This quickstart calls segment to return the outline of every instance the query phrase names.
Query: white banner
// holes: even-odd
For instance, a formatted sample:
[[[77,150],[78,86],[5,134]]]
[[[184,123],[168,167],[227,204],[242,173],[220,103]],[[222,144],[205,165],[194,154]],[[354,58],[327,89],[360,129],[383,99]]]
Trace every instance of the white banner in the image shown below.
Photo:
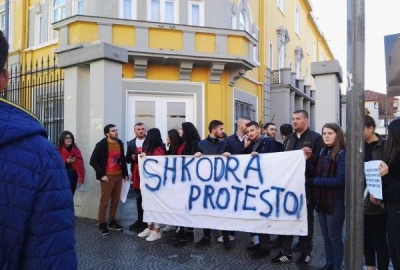
[[[149,156],[139,159],[142,199],[143,197],[144,221],[189,227],[219,229],[260,233],[292,235],[307,235],[307,215],[305,191],[305,160],[302,150],[294,151],[255,155],[234,155],[230,157],[207,155],[197,158],[190,156]]]
[[[382,160],[372,160],[374,161],[365,162],[364,165],[364,169],[367,187],[369,193],[373,195],[375,199],[383,199],[382,190],[382,180],[379,172],[379,168],[381,161]]]

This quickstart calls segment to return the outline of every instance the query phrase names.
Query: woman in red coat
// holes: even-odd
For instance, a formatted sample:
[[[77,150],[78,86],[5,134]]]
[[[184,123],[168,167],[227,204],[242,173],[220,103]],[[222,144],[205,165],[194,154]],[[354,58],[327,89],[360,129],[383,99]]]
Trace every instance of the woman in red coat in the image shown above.
[[[143,150],[139,157],[165,155],[166,155],[165,145],[162,140],[160,130],[156,128],[153,128],[148,130],[146,138],[143,144]],[[160,239],[161,235],[160,224],[155,223],[153,228],[153,222],[148,222],[148,226],[145,230],[137,235],[142,238],[146,237],[146,241],[154,241]]]
[[[71,186],[71,190],[73,195],[74,195],[76,189],[77,183],[82,184],[84,183],[85,170],[82,156],[81,152],[75,143],[74,135],[69,131],[63,131],[59,136],[58,141],[57,148],[66,167]]]

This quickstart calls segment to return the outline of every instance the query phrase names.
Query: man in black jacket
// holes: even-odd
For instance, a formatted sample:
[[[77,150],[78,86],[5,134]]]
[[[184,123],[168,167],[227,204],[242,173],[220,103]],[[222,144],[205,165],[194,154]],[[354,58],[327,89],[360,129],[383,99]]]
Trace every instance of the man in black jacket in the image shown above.
[[[306,169],[305,178],[312,178],[314,173],[314,169],[320,152],[323,146],[322,138],[320,134],[310,130],[308,120],[308,113],[304,110],[298,110],[292,113],[292,121],[294,132],[286,137],[284,144],[285,146],[285,151],[299,150],[302,149],[307,157],[306,162]],[[312,188],[306,187],[307,210],[308,232],[308,236],[299,236],[299,243],[295,246],[301,251],[301,255],[295,263],[299,266],[303,266],[309,263],[311,259],[312,242],[314,231],[314,213],[313,192]],[[293,239],[293,236],[281,236],[282,245],[283,249],[277,256],[271,259],[272,263],[280,264],[292,261],[292,251],[291,247]]]
[[[269,122],[265,124],[263,128],[263,134],[274,140],[275,143],[278,151],[280,152],[284,150],[283,144],[280,142],[276,140],[276,137],[277,129],[275,124],[271,122]]]
[[[246,124],[247,130],[247,135],[244,144],[244,149],[243,153],[247,153],[253,155],[257,155],[263,153],[270,153],[278,151],[275,142],[271,138],[262,136],[261,131],[261,127],[256,121],[252,121]],[[270,236],[269,234],[259,234],[259,243],[247,248],[248,251],[252,252],[250,256],[254,259],[259,259],[270,256],[270,250],[269,246]]]
[[[199,152],[195,153],[195,157],[199,157],[203,155],[219,155],[223,154],[226,155],[230,155],[226,141],[222,139],[225,133],[224,134],[223,122],[216,120],[212,120],[209,124],[208,128],[210,133],[207,138],[199,142],[198,145]],[[211,244],[211,229],[203,229],[203,237],[199,241],[195,243],[195,247],[202,247]],[[223,239],[223,245],[226,249],[230,248],[229,231],[222,231]]]
[[[123,145],[122,141],[118,139],[118,130],[115,125],[109,124],[104,127],[104,134],[106,137],[96,144],[90,159],[90,164],[94,169],[96,173],[96,179],[100,180],[101,188],[101,195],[98,214],[99,229],[99,233],[103,235],[109,235],[109,229],[113,230],[122,231],[123,227],[116,222],[116,214],[120,197],[122,183],[122,179],[127,182],[128,176],[127,166],[125,160]],[[106,222],[106,211],[110,203],[109,220],[108,225]]]

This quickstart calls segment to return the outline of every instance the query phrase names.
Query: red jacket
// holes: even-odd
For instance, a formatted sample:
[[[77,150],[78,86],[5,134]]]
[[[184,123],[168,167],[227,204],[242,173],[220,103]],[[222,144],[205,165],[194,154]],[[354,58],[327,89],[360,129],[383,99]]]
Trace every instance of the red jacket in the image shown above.
[[[132,178],[133,185],[134,189],[140,189],[140,185],[139,168],[138,163],[135,163],[133,167]],[[158,147],[153,151],[151,152],[145,151],[146,156],[151,156],[166,155],[166,152],[164,147]]]
[[[65,164],[67,159],[71,156],[75,156],[75,162],[71,163],[71,165],[74,171],[76,171],[78,178],[78,182],[83,185],[84,181],[85,171],[83,159],[81,152],[78,147],[72,145],[71,152],[67,152],[69,151],[63,146],[57,148],[59,152],[64,163]]]

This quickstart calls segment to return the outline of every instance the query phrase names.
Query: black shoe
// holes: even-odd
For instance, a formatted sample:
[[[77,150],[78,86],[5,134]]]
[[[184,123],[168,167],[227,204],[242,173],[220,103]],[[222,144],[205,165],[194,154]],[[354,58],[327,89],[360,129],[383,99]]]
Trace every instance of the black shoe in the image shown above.
[[[326,265],[319,269],[320,270],[333,270],[333,265],[331,264],[326,264]]]
[[[195,243],[194,246],[197,247],[202,247],[208,245],[212,244],[211,243],[211,240],[210,239],[206,237],[202,237],[202,239]]]
[[[107,227],[107,223],[105,222],[100,224],[99,225],[99,233],[104,236],[109,235],[110,233]]]
[[[226,249],[230,249],[231,247],[230,240],[228,236],[226,239],[224,237],[223,242],[223,247]]]
[[[147,226],[144,222],[137,220],[137,221],[130,225],[129,228],[130,231],[134,231],[136,229],[143,228],[141,227]]]
[[[119,225],[116,221],[117,220],[113,220],[109,222],[107,226],[107,227],[109,230],[122,231],[123,229],[123,227]]]
[[[246,248],[246,250],[250,252],[254,252],[258,250],[259,248],[260,250],[260,244],[255,244],[257,245],[252,245]]]
[[[292,262],[292,255],[284,253],[284,251],[282,251],[276,255],[276,256],[269,261],[274,264],[279,264]]]
[[[179,240],[182,242],[188,242],[193,240],[194,238],[194,233],[192,232],[186,232]]]
[[[180,241],[183,237],[184,239],[185,234],[183,230],[179,230],[172,238],[173,241]]]
[[[250,257],[253,259],[259,259],[264,258],[270,256],[270,251],[271,250],[267,249],[260,248],[258,249],[251,254]]]
[[[296,262],[296,265],[299,266],[304,266],[308,264],[311,260],[311,254],[307,253],[301,253],[300,257],[299,258]]]

